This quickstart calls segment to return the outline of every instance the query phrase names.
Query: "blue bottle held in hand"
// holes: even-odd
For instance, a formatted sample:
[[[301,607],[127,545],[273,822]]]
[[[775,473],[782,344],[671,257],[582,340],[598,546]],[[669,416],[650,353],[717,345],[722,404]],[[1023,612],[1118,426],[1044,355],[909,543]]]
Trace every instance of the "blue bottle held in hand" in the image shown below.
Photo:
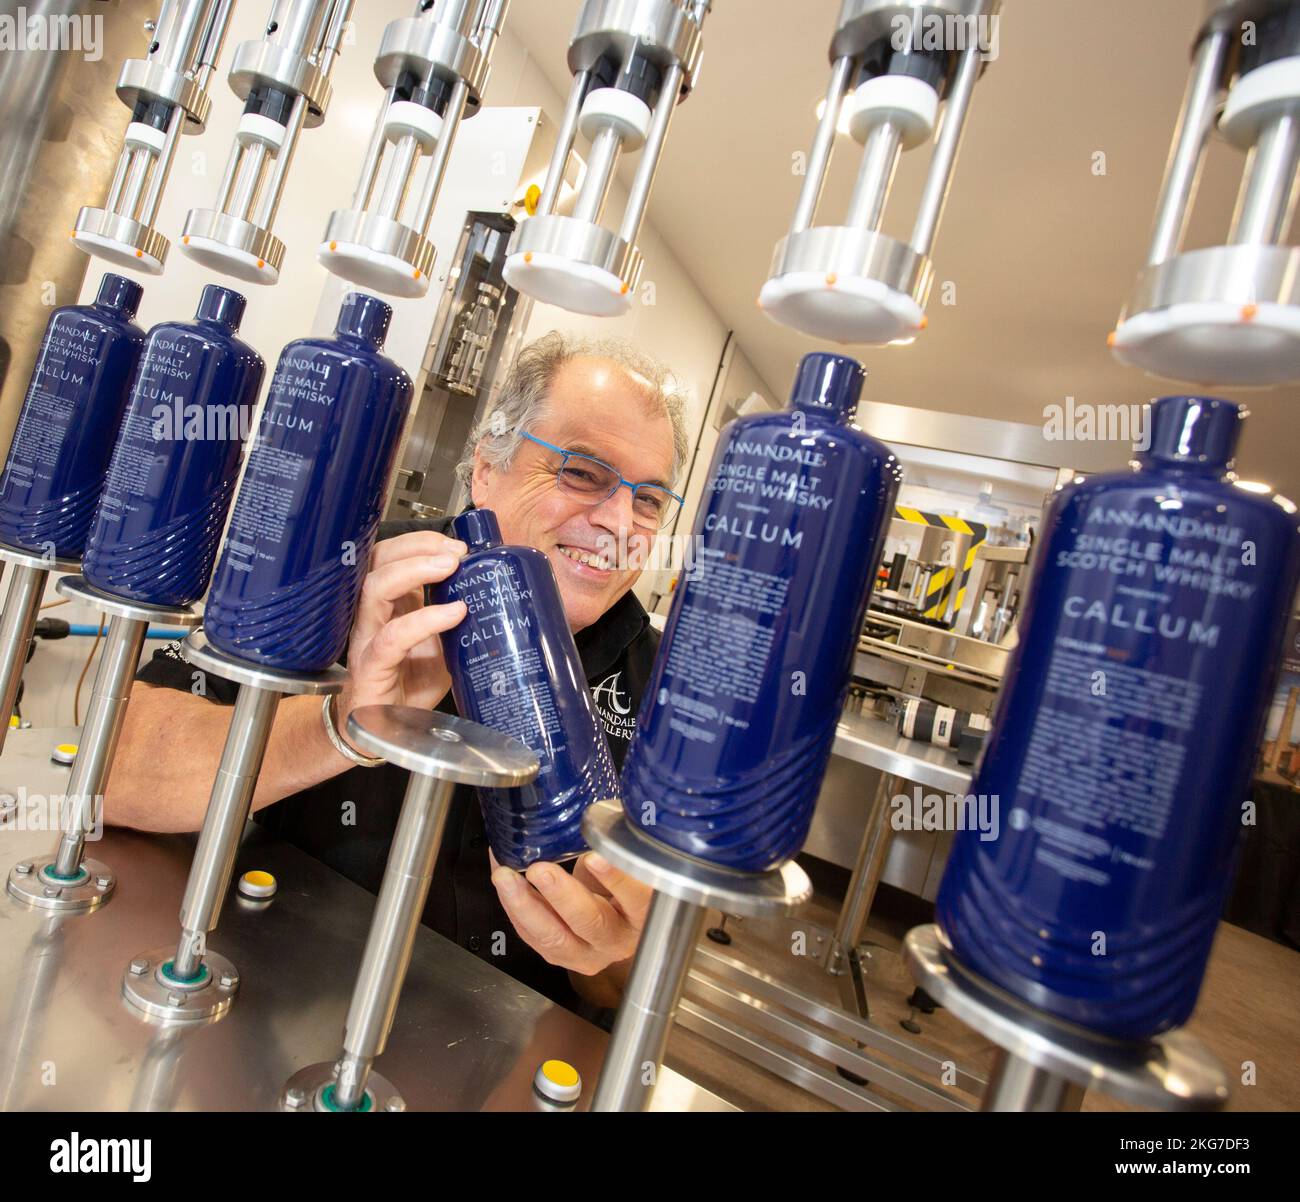
[[[1300,575],[1300,526],[1294,506],[1279,497],[1238,487],[1229,473],[1245,411],[1229,401],[1170,396],[1149,409],[1148,445],[1129,472],[1102,475],[1064,487],[1050,506],[994,725],[971,790],[998,800],[998,837],[958,832],[937,901],[937,920],[963,964],[1058,1019],[1106,1036],[1137,1042],[1183,1024],[1192,1012],[1230,883],[1246,800],[1286,622]]]
[[[125,416],[114,446],[107,481],[97,510],[82,569],[87,580],[102,591],[146,604],[181,607],[199,600],[206,591],[237,478],[240,459],[265,368],[261,356],[236,337],[247,301],[239,292],[209,284],[203,288],[195,320],[160,323],[149,331]]]
[[[617,797],[617,778],[603,728],[595,709],[552,568],[542,551],[525,546],[504,546],[495,513],[477,508],[454,519],[448,534],[466,543],[468,552],[456,573],[433,590],[438,604],[461,599],[470,611],[462,623],[441,636],[457,709],[462,716],[519,739],[537,753],[541,766],[536,780],[518,789],[478,789],[489,844],[499,862],[518,871],[539,860],[561,862],[588,850],[580,828],[583,814],[591,803]]]
[[[93,304],[57,308],[51,316],[36,361],[0,483],[0,541],[34,554],[78,560],[83,554],[144,343],[145,334],[133,321],[143,292],[139,284],[119,275],[106,273]]]
[[[784,412],[737,419],[720,439],[696,528],[694,562],[678,587],[621,776],[627,817],[646,834],[698,859],[741,871],[766,872],[798,853],[806,837],[844,702],[852,662],[900,478],[891,450],[852,425],[865,374],[857,361],[833,354],[811,354],[799,366],[790,405]]]
[[[301,339],[285,346],[275,371],[205,609],[204,630],[212,645],[233,656],[284,671],[319,672],[338,662],[346,647],[413,392],[412,380],[402,368],[381,353],[393,308],[374,296],[354,291],[344,298],[334,337]]]

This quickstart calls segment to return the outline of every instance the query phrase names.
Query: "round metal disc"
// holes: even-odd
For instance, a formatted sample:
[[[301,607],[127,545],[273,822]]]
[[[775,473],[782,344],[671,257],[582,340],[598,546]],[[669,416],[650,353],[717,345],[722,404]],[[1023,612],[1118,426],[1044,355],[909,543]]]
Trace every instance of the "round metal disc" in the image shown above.
[[[87,206],[79,211],[71,236],[74,243],[87,254],[106,259],[120,266],[156,275],[163,271],[170,246],[169,241],[153,227],[146,226],[132,219],[99,208]]]
[[[161,970],[175,955],[175,944],[134,957],[123,976],[122,994],[131,1005],[153,1018],[186,1022],[207,1021],[223,1015],[230,1007],[239,987],[239,975],[232,962],[209,949],[203,957],[204,975],[196,985],[166,981]]]
[[[71,599],[88,602],[111,616],[161,625],[169,625],[187,628],[195,626],[201,621],[201,616],[193,606],[175,607],[151,605],[117,597],[99,590],[79,575],[62,577],[56,583],[56,591]]]
[[[463,784],[488,787],[514,787],[535,779],[540,766],[536,754],[519,740],[459,717],[404,706],[366,706],[350,712],[346,724],[347,736],[361,750],[422,775]]]
[[[0,542],[0,561],[37,570],[68,572],[75,573],[80,571],[81,560],[73,558],[52,558],[37,554]]]
[[[336,1067],[334,1063],[320,1063],[301,1069],[288,1080],[280,1094],[279,1110],[290,1112],[337,1112],[326,1103],[325,1092],[335,1081]],[[380,1074],[371,1070],[366,1081],[366,1096],[369,1104],[364,1108],[365,1113],[401,1112],[405,1110],[405,1103],[393,1084]]]
[[[619,869],[672,898],[698,906],[714,908],[739,917],[779,915],[794,912],[813,892],[808,875],[793,860],[767,873],[749,874],[718,867],[686,856],[637,832],[627,821],[620,803],[602,800],[589,808],[583,818],[583,833],[590,847]]]
[[[42,859],[21,861],[11,869],[8,880],[8,890],[11,895],[26,905],[49,911],[74,912],[89,912],[96,909],[109,899],[115,887],[116,878],[106,864],[88,857],[83,857],[81,877],[75,882],[64,884],[49,878],[47,873],[54,863],[54,856]]]
[[[1136,1044],[1105,1038],[1055,1020],[976,975],[959,962],[938,926],[928,925],[912,929],[904,940],[904,958],[915,982],[964,1022],[1017,1058],[1087,1089],[1095,1089],[1133,1104],[1155,1109],[1189,1111],[1219,1109],[1228,1099],[1228,1086],[1224,1072],[1201,1042],[1182,1030],[1168,1032],[1147,1043]]]
[[[201,628],[190,633],[180,646],[186,661],[199,668],[236,683],[283,694],[320,696],[340,692],[347,678],[346,670],[335,664],[321,673],[303,673],[278,670],[228,656],[211,645]]]

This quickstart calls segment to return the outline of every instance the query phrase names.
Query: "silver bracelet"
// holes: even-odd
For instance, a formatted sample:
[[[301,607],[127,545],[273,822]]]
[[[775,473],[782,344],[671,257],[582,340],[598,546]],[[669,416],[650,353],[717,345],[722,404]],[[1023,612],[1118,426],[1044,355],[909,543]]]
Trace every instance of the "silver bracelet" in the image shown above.
[[[333,706],[337,694],[327,694],[324,699],[322,709],[322,719],[325,731],[331,743],[338,752],[356,765],[371,768],[379,766],[387,762],[381,757],[367,757],[351,748],[342,738],[337,729]]]

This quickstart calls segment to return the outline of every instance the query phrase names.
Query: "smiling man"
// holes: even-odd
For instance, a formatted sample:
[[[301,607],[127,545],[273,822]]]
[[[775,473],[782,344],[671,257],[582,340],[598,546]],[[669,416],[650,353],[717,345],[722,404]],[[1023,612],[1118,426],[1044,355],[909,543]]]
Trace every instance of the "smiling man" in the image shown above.
[[[681,502],[673,492],[688,453],[680,399],[670,391],[667,371],[623,342],[582,342],[552,333],[524,348],[513,365],[494,409],[477,425],[459,470],[476,506],[495,510],[506,542],[533,546],[548,555],[616,764],[621,766],[658,643],[645,612],[631,592],[657,533],[674,518]],[[319,698],[285,697],[279,706],[253,805],[262,824],[373,892],[378,890],[405,788],[405,771],[370,763],[339,735],[352,708],[380,703],[452,709],[438,635],[462,621],[464,605],[424,605],[423,588],[453,573],[466,547],[442,534],[440,523],[404,522],[382,528],[349,641],[346,690],[323,715]],[[446,936],[564,1004],[615,1005],[644,920],[650,891],[592,854],[568,866],[535,863],[522,875],[491,860],[474,791],[456,789],[423,920]],[[205,696],[192,696],[193,672],[174,644],[158,652],[139,674],[105,799],[106,822],[154,831],[192,831],[201,826],[237,689],[209,677]],[[156,733],[161,729],[186,754],[158,754]]]

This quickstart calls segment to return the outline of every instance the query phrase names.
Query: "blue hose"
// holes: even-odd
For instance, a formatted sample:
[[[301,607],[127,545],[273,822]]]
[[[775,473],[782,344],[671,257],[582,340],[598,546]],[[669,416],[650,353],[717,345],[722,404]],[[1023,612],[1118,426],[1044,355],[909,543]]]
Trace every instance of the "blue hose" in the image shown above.
[[[182,629],[150,626],[146,633],[146,639],[174,640],[178,641],[183,640],[189,632]],[[99,626],[87,624],[69,624],[69,636],[93,637],[99,633]]]

